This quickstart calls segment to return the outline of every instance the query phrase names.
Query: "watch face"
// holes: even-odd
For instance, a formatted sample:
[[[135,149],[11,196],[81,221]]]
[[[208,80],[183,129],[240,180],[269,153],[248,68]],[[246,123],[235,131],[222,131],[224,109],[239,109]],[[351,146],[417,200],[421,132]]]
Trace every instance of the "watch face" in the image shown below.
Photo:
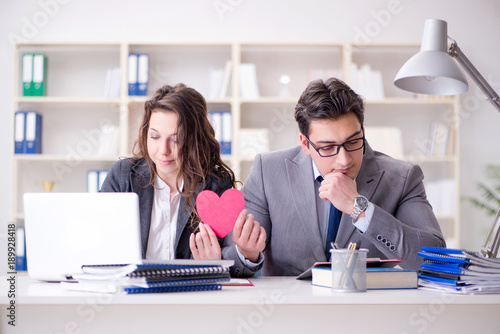
[[[357,196],[359,197],[356,197],[356,206],[357,206],[363,210],[364,209],[368,206],[368,201],[365,197],[361,196]]]

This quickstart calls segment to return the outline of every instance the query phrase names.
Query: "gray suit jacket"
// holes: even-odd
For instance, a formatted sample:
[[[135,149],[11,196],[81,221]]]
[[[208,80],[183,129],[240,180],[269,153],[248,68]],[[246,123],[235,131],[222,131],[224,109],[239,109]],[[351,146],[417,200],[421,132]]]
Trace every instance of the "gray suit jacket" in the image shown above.
[[[138,194],[140,211],[140,225],[142,249],[142,257],[145,258],[149,234],[153,204],[154,190],[153,186],[144,187],[149,183],[150,177],[150,172],[147,163],[142,159],[133,159],[123,159],[118,161],[113,164],[101,188],[101,192],[134,192]],[[189,237],[198,224],[190,225],[190,218],[193,213],[189,206],[185,206],[185,198],[182,197],[179,205],[179,209],[175,241],[175,258],[191,258],[192,254],[189,247]],[[227,245],[222,250],[222,258],[235,260],[235,264],[231,269],[231,275],[235,277],[251,276],[255,273],[248,270],[240,260],[238,256],[234,245]],[[212,190],[220,196],[225,190],[232,188],[231,181],[227,178],[223,180],[211,179],[209,178],[205,184],[200,187],[200,191],[207,189]],[[223,238],[219,238],[219,244],[222,246],[224,242]]]
[[[298,275],[319,261],[326,261],[325,250],[321,236],[316,208],[316,201],[321,200],[314,186],[314,179],[311,159],[299,146],[291,149],[257,155],[249,175],[242,190],[245,197],[247,209],[266,230],[268,236],[262,275]],[[343,214],[336,240],[340,248],[345,248],[350,241],[361,242],[361,247],[369,250],[368,257],[376,257],[402,260],[400,265],[405,268],[417,269],[422,263],[416,253],[424,246],[446,246],[437,220],[427,199],[422,181],[423,174],[419,166],[393,159],[379,152],[374,152],[367,144],[361,169],[356,179],[358,192],[366,197],[375,207],[372,219],[366,232],[362,233],[352,224],[352,220],[347,214]]]

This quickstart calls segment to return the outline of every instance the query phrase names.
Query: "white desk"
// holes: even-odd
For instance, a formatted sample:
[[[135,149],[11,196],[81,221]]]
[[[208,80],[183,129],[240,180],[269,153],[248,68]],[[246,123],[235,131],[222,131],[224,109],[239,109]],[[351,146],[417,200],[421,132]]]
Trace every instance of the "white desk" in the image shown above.
[[[8,283],[3,275],[0,282],[0,333],[41,333],[46,334],[107,333],[218,333],[316,333],[348,333],[473,333],[477,334],[500,333],[500,295],[463,295],[445,294],[417,289],[407,290],[370,290],[366,293],[348,294],[331,294],[328,288],[311,286],[310,281],[298,281],[293,277],[264,277],[252,279],[254,286],[226,286],[219,291],[188,292],[164,294],[126,295],[109,295],[63,291],[57,283],[46,283],[31,280],[27,277],[17,277],[16,296],[16,327],[9,326],[7,305],[11,300],[7,297]]]

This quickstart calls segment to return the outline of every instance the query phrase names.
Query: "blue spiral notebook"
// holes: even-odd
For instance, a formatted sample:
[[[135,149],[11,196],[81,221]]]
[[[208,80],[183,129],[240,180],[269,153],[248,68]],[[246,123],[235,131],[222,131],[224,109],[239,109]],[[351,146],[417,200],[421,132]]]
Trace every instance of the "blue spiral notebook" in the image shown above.
[[[500,293],[500,259],[496,258],[488,258],[483,256],[478,253],[460,249],[456,249],[433,247],[423,247],[417,255],[424,259],[419,272],[419,287],[437,290],[461,293],[473,294],[486,293]]]
[[[219,290],[222,288],[222,284],[210,284],[206,285],[182,286],[162,287],[144,288],[136,287],[124,288],[124,292],[127,294],[150,293],[158,293],[175,292],[198,291],[202,291]]]

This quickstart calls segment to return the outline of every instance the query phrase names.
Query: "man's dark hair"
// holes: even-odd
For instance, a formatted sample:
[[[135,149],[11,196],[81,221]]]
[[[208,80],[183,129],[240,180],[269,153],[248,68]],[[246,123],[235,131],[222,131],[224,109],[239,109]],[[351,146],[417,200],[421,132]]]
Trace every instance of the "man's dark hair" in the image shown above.
[[[336,120],[342,116],[353,111],[362,126],[364,119],[364,105],[362,97],[358,95],[346,84],[342,81],[336,78],[331,78],[325,81],[321,80],[311,81],[300,97],[295,109],[295,119],[298,124],[300,132],[309,137],[309,128],[311,121],[321,119],[327,119]]]

